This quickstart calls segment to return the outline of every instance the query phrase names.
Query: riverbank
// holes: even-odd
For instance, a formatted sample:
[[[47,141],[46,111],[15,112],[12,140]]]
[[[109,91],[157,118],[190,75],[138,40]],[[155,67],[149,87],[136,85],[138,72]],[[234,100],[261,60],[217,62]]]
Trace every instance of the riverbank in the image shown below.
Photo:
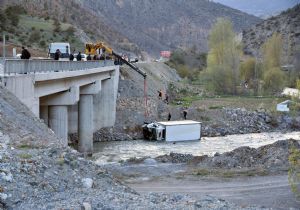
[[[195,199],[188,195],[179,193],[163,194],[165,193],[151,193],[144,195],[138,193],[121,182],[103,167],[96,165],[93,161],[85,159],[82,154],[69,147],[64,148],[51,130],[41,121],[37,118],[14,96],[4,88],[0,86],[0,205],[0,209],[83,209],[87,210],[94,209],[204,209],[210,208],[213,209],[262,209],[260,208],[240,207],[237,205],[212,196],[208,198],[204,196],[198,199]]]
[[[291,148],[300,149],[299,141],[291,140],[283,140],[257,148],[241,147],[222,154],[218,153],[211,157],[206,155],[202,156],[196,156],[189,154],[184,154],[172,153],[152,158],[147,157],[139,158],[132,158],[124,162],[105,165],[104,167],[111,171],[114,175],[140,193],[154,192],[175,193],[186,193],[190,196],[196,199],[204,195],[210,195],[215,196],[243,205],[252,205],[254,204],[274,209],[298,209],[299,204],[291,190],[288,181],[289,157]]]

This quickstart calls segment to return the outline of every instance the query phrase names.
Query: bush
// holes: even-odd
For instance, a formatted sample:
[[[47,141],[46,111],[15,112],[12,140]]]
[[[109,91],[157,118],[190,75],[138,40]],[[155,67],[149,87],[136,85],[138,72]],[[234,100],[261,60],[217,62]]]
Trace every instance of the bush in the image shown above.
[[[278,68],[275,67],[264,73],[263,82],[264,82],[263,87],[266,93],[275,93],[279,91],[281,91],[285,84],[286,78],[285,74]]]
[[[41,47],[45,47],[46,46],[46,42],[43,40],[42,39],[39,43],[40,48]]]
[[[31,44],[32,43],[39,42],[39,41],[41,38],[40,32],[38,31],[33,31],[30,36],[28,40]]]
[[[300,151],[296,147],[292,147],[292,148],[290,151],[289,160],[290,166],[288,174],[289,176],[289,182],[292,190],[298,200],[300,200],[300,178]]]

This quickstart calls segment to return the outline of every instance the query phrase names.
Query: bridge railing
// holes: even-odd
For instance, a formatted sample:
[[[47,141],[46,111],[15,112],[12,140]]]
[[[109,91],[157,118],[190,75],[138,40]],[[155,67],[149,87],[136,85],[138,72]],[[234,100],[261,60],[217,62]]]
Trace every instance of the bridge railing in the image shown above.
[[[65,61],[43,60],[31,60],[11,59],[7,59],[6,61],[5,59],[4,70],[4,74],[7,75],[14,74],[35,73],[52,72],[69,71],[73,71],[90,69],[114,65],[112,60],[82,61]]]

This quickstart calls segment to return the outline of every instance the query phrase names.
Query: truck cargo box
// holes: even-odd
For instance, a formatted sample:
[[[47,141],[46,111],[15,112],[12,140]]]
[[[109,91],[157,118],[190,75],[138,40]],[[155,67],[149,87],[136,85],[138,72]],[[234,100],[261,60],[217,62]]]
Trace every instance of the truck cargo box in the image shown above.
[[[196,121],[189,120],[186,120],[182,121],[173,121],[161,122],[156,122],[164,128],[164,132],[163,137],[165,141],[183,141],[200,140],[201,136],[201,123]]]

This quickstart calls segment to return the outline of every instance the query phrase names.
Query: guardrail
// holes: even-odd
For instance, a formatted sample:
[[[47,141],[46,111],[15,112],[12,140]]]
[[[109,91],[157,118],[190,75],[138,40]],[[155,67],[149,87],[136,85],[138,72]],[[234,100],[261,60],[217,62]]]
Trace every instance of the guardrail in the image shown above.
[[[112,60],[82,61],[65,61],[43,60],[31,60],[11,59],[7,59],[6,61],[5,59],[4,70],[4,74],[7,75],[13,74],[36,73],[50,72],[69,71],[83,70],[96,68],[114,65]]]

